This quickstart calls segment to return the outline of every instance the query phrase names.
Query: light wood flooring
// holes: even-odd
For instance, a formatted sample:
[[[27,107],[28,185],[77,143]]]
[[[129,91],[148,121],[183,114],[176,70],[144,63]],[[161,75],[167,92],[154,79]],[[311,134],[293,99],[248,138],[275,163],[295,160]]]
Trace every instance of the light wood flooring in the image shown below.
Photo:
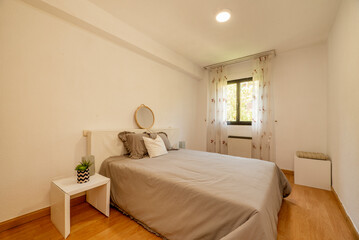
[[[332,192],[296,185],[293,184],[293,175],[286,174],[292,185],[293,189],[292,193],[288,198],[284,199],[279,215],[278,232],[278,240],[295,240],[299,239],[308,240],[319,240],[356,239],[355,235],[350,230]],[[82,203],[71,208],[71,232],[67,240],[80,239],[137,240],[161,240],[147,231],[135,222],[123,215],[115,209],[111,209],[110,217],[108,218],[93,208],[87,203]],[[46,239],[63,239],[51,222],[50,216],[46,216],[33,221],[0,233],[0,239],[4,240],[9,239],[35,239],[39,240]]]

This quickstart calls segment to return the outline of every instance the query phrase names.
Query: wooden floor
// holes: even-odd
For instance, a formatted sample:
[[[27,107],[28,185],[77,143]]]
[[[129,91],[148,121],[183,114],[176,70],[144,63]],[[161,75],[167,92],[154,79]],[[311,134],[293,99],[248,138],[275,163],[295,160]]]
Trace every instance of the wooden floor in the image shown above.
[[[278,240],[292,240],[301,239],[306,240],[355,239],[348,226],[343,215],[342,215],[332,192],[301,186],[293,184],[293,175],[287,174],[293,188],[292,194],[284,200],[279,214],[278,235]],[[109,219],[85,202],[71,208],[71,233],[67,239],[91,239],[142,240],[161,239],[147,231],[139,225],[122,214],[115,209],[112,208]],[[49,215],[25,224],[0,233],[0,239],[36,239],[40,240],[45,239],[63,239],[51,222]]]
[[[322,240],[346,240],[357,239],[348,226],[344,217],[341,212],[337,201],[333,192],[294,184],[294,179],[293,175],[287,174],[286,175],[292,186],[292,192],[290,196],[283,200],[282,206],[279,213],[278,232],[278,240],[310,240],[315,239]]]

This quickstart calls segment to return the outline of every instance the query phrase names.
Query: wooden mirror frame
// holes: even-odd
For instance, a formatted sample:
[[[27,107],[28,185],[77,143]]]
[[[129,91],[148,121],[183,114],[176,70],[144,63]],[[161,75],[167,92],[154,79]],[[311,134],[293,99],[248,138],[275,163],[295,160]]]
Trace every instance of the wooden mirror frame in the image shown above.
[[[135,118],[136,124],[137,124],[139,128],[144,129],[151,129],[153,126],[155,122],[155,116],[152,110],[152,109],[147,106],[143,104],[142,104],[136,109],[135,114]],[[147,128],[140,125],[137,118],[137,113],[141,108],[145,108],[149,109],[152,114],[153,120],[152,124],[151,126]]]

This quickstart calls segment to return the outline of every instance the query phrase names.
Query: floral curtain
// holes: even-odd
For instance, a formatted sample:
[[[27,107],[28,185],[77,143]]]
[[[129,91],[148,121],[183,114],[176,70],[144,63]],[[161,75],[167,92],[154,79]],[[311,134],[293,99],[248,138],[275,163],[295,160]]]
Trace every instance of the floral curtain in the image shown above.
[[[212,152],[227,154],[228,152],[228,138],[226,116],[227,112],[226,103],[226,95],[227,77],[225,71],[225,67],[220,67],[213,69],[209,70],[209,105],[207,123],[207,151]]]
[[[262,160],[273,161],[273,151],[271,152],[272,148],[273,136],[273,124],[272,117],[273,109],[271,103],[271,87],[270,70],[271,56],[265,56],[255,59],[254,62],[253,78],[254,86],[253,94],[252,117],[252,158],[260,159]]]

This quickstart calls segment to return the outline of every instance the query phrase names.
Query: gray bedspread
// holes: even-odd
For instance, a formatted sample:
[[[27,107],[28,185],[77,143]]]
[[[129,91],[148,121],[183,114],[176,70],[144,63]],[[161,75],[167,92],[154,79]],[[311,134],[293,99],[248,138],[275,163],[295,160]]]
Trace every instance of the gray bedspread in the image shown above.
[[[111,199],[117,206],[155,231],[169,239],[178,240],[192,240],[196,239],[211,240],[217,239],[228,240],[248,239],[253,240],[276,239],[277,233],[278,212],[281,206],[282,198],[290,194],[291,187],[283,173],[274,163],[260,160],[242,158],[219,154],[181,149],[156,158],[132,159],[123,156],[119,157],[112,157],[104,161],[101,167],[100,174],[111,178]]]

